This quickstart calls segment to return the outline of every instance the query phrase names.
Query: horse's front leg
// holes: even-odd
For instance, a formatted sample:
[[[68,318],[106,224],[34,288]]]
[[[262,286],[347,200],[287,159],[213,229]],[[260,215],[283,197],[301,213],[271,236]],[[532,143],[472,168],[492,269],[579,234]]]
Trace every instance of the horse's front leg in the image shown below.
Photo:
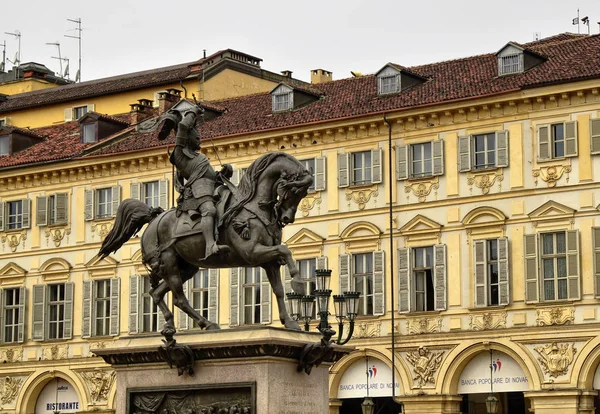
[[[281,281],[280,266],[276,263],[262,266],[265,270],[274,293],[276,297],[279,313],[281,323],[288,329],[301,330],[299,324],[288,314],[284,299],[284,288]]]
[[[298,268],[297,268],[289,248],[283,245],[270,246],[260,245],[256,245],[251,255],[252,262],[260,264],[268,263],[276,260],[279,263],[285,263],[288,267],[291,278],[292,278],[291,285],[294,292],[303,295],[307,295],[305,284],[300,281]]]

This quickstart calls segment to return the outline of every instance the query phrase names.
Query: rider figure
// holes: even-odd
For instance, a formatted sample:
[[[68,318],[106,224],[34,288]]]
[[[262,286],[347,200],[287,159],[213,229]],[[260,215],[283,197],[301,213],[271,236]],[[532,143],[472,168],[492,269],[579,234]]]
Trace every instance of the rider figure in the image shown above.
[[[199,226],[204,236],[206,243],[205,259],[213,255],[229,250],[228,246],[216,244],[214,220],[216,212],[213,197],[217,175],[206,156],[196,150],[200,149],[200,135],[196,128],[196,121],[203,111],[200,107],[194,106],[184,114],[183,119],[178,123],[175,148],[171,155],[170,160],[177,168],[177,181],[176,185],[181,195],[178,201],[178,214],[182,211],[187,211],[191,219],[195,220],[201,216],[201,220]]]

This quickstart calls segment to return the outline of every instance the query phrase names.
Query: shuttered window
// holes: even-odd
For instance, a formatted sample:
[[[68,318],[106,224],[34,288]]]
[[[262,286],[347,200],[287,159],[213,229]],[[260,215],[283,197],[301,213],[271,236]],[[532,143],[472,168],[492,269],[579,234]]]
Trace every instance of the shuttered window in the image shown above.
[[[564,231],[543,233],[536,235],[525,235],[525,266],[526,302],[570,300],[576,300],[580,298],[579,235],[577,229]]]
[[[508,158],[508,130],[464,136],[459,137],[458,153],[459,171],[464,172],[491,168],[508,167],[509,163]]]
[[[119,335],[119,318],[120,278],[113,278],[83,282],[83,300],[82,337],[99,336],[115,336]]]
[[[161,311],[154,303],[152,296],[150,295],[151,285],[149,277],[142,275],[132,275],[130,278],[129,293],[130,300],[129,305],[129,333],[134,334],[144,332],[157,332],[161,330],[164,324],[164,318]],[[167,302],[168,293],[163,299]]]
[[[325,190],[326,182],[326,170],[325,157],[317,157],[299,161],[305,166],[306,170],[310,172],[313,178],[313,184],[309,187],[309,191],[320,191]]]
[[[33,340],[58,339],[72,339],[73,301],[74,283],[61,283],[61,284],[43,285],[35,285],[33,289]]]
[[[0,231],[5,230],[15,230],[27,228],[30,228],[31,222],[30,218],[31,200],[27,199],[23,199],[19,200],[16,200],[0,203]]]
[[[11,288],[0,290],[0,343],[20,343],[24,342],[24,327],[25,307],[26,299],[24,286],[17,288]]]
[[[590,138],[591,152],[593,154],[600,154],[600,118],[590,119],[590,126],[591,140]]]
[[[36,222],[38,226],[55,225],[63,225],[68,223],[68,193],[59,193],[48,196],[40,196],[36,198]]]
[[[477,240],[473,242],[474,277],[475,297],[475,307],[482,307],[508,304],[509,300],[509,278],[508,255],[508,241],[505,237],[500,239]]]
[[[340,281],[339,292],[355,291],[360,293],[359,308],[359,315],[383,315],[385,312],[385,300],[384,296],[385,286],[385,278],[384,255],[384,251],[377,251],[370,253],[362,253],[343,255],[340,256]]]
[[[429,142],[416,144],[399,144],[396,148],[397,162],[396,160],[397,179],[402,180],[412,178],[426,177],[444,175],[444,141],[439,140]]]
[[[378,76],[378,87],[380,95],[387,94],[396,93],[400,91],[400,76],[396,74],[389,76]]]
[[[267,324],[271,323],[271,299],[272,291],[266,273],[262,268],[257,267],[255,268],[232,268],[230,271],[230,326],[236,326],[242,324]]]
[[[447,278],[446,245],[435,245],[422,247],[398,249],[398,296],[400,313],[445,310],[447,306]]]
[[[577,156],[578,152],[578,147],[577,121],[564,122],[549,124],[545,124],[537,126],[538,161],[545,161],[560,158],[564,158]]]
[[[169,208],[168,203],[168,192],[169,188],[168,184],[168,180],[158,180],[142,183],[131,183],[130,188],[130,197],[142,201],[150,207],[160,207],[166,210]]]
[[[338,180],[340,188],[347,187],[351,185],[361,185],[382,183],[382,150],[378,148],[373,150],[342,154],[338,154]]]
[[[292,91],[288,92],[280,93],[273,94],[272,99],[272,105],[273,112],[285,111],[289,110],[293,108],[293,92]]]
[[[97,219],[115,217],[121,200],[121,186],[112,186],[112,187],[90,190],[85,190],[84,197],[84,219],[87,221]]]
[[[498,56],[498,63],[499,75],[504,75],[523,72],[523,65],[524,55],[521,51],[521,53],[503,56]]]

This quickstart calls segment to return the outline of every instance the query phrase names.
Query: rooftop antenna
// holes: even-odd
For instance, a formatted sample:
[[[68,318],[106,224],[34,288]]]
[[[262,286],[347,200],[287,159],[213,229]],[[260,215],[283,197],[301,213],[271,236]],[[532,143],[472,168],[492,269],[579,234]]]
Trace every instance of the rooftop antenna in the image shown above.
[[[58,42],[50,43],[46,43],[46,45],[49,45],[56,46],[58,50],[58,57],[51,57],[51,58],[59,60],[60,68],[60,73],[59,71],[60,76],[62,76],[63,70],[62,63],[64,59],[62,58],[61,53],[60,47],[60,43],[57,41]]]
[[[75,23],[77,23],[78,27],[74,29],[77,33],[77,36],[67,35],[63,35],[66,37],[73,38],[78,40],[79,51],[78,56],[78,70],[75,78],[75,82],[81,82],[81,55],[82,57],[81,49],[82,51],[81,42],[82,36],[81,17],[76,19],[68,19],[66,20]]]
[[[64,58],[62,59],[67,62],[66,67],[62,76],[65,79],[69,79],[69,66],[70,60],[68,58]]]
[[[579,7],[577,10],[577,17],[572,19],[572,24],[578,26],[578,34],[580,34],[580,20]]]
[[[15,79],[18,79],[20,70],[21,56],[21,34],[19,30],[15,30],[14,33],[8,32],[3,32],[6,34],[11,35],[17,38],[18,42],[18,51],[15,55],[14,61],[8,61],[17,66],[17,69],[15,73]]]
[[[6,41],[3,41],[3,45],[2,61],[0,64],[0,72],[4,72],[5,70],[6,52]]]
[[[533,40],[536,41],[540,40],[541,36],[541,32],[534,32],[533,35]]]

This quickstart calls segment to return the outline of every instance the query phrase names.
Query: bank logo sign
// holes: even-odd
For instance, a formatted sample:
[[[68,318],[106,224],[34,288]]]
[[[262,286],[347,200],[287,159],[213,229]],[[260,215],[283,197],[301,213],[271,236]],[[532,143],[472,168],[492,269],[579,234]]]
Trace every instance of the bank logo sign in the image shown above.
[[[528,380],[520,365],[512,358],[508,355],[497,351],[493,351],[491,361],[489,352],[483,352],[472,359],[467,365],[462,372],[459,380],[458,389],[458,394],[466,394],[489,393],[493,384],[493,392],[504,392],[525,391],[529,390]]]
[[[366,362],[364,358],[355,361],[344,373],[340,381],[337,398],[343,399],[350,398],[362,398],[368,395],[371,397],[387,397],[392,396],[393,387],[392,382],[392,372],[390,367],[383,362],[375,358],[370,357]],[[399,382],[399,378],[396,376],[396,395],[400,395]]]

